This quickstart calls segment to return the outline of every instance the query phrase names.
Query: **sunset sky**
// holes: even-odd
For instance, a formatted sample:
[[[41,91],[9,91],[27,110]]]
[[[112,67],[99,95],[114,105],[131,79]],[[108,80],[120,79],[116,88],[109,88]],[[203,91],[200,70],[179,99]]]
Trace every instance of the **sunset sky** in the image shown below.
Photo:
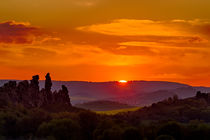
[[[39,74],[42,80],[47,72],[51,73],[53,80],[62,80],[69,81],[73,80],[96,81],[135,80],[175,81],[195,85],[210,86],[210,0],[2,0],[0,3],[0,79],[30,79],[32,75]]]

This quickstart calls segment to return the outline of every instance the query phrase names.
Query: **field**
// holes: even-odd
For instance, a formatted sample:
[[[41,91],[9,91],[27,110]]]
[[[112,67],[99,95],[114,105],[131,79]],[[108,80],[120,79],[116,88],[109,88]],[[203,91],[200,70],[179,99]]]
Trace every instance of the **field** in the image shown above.
[[[121,109],[117,110],[103,111],[95,111],[96,113],[101,114],[109,115],[113,115],[123,112],[135,111],[142,108],[140,107],[133,107],[135,108]]]

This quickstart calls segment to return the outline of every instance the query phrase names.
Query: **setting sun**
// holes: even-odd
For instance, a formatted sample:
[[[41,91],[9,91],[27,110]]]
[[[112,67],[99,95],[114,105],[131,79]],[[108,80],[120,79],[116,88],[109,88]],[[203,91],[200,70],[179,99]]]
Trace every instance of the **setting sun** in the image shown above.
[[[125,80],[119,80],[120,83],[127,83],[127,81]]]

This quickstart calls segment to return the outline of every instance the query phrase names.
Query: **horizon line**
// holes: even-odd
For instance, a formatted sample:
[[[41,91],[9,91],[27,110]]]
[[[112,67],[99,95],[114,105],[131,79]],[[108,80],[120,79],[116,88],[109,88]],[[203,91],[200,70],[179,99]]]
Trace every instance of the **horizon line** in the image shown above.
[[[129,80],[126,82],[162,82],[173,83],[182,84],[187,86],[200,87],[210,87],[210,86],[198,85],[193,85],[186,83],[179,82],[173,81],[161,80],[163,81],[157,80],[158,81],[154,80]],[[119,82],[119,80],[109,81],[96,81],[80,80],[51,80],[54,82],[80,82],[95,83],[102,83],[115,82]],[[8,81],[23,81],[25,80],[12,79],[0,79],[0,81],[5,81],[3,80]],[[42,80],[38,80],[41,81],[45,81],[45,79],[40,79]],[[31,81],[26,79],[24,79],[28,81]]]

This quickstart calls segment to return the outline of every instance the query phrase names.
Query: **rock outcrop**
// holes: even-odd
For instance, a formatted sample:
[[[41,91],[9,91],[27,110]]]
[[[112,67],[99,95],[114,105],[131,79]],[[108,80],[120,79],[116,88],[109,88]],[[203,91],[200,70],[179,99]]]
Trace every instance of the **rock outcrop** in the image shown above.
[[[0,102],[2,101],[1,105],[0,103],[0,108],[8,103],[15,104],[21,104],[26,107],[30,108],[35,107],[41,107],[52,104],[54,105],[56,104],[68,106],[71,106],[70,99],[66,86],[62,85],[62,89],[57,92],[57,91],[52,92],[51,90],[52,86],[52,81],[49,73],[47,73],[45,82],[45,88],[43,88],[40,92],[39,81],[39,76],[37,75],[33,76],[29,84],[28,80],[22,81],[17,84],[16,81],[10,81],[0,88]]]
[[[51,78],[49,73],[46,73],[48,74],[44,77],[46,78],[45,83],[45,89],[42,90],[42,92],[44,96],[44,98],[45,104],[49,104],[53,102],[53,97],[51,89],[52,85],[52,83]]]
[[[39,96],[39,77],[40,76],[37,75],[33,76],[31,82],[30,81],[29,91],[30,97],[32,100],[30,102],[31,106],[36,107],[38,106]]]

